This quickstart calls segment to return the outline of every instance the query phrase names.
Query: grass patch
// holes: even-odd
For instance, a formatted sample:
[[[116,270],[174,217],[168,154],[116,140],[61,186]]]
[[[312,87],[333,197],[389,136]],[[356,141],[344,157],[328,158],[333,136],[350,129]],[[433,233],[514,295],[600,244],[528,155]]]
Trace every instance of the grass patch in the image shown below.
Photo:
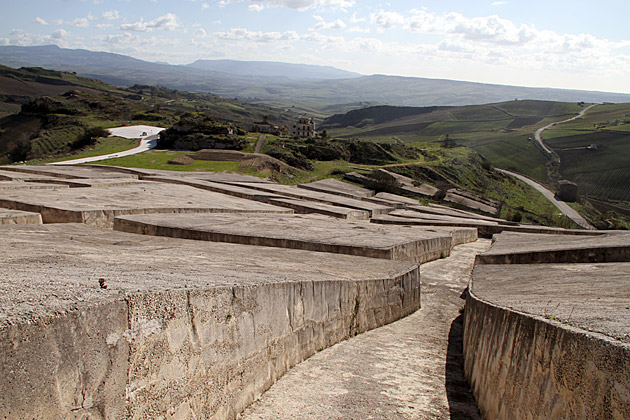
[[[209,161],[197,160],[193,163],[189,165],[184,165],[170,164],[167,162],[181,155],[191,155],[196,152],[174,151],[149,150],[149,151],[134,155],[100,161],[99,164],[125,167],[179,171],[235,172],[239,172],[239,166],[240,162],[216,161]]]
[[[139,141],[118,137],[108,137],[106,138],[99,138],[94,145],[83,149],[76,153],[59,156],[51,157],[44,159],[37,159],[28,161],[27,164],[43,164],[65,160],[69,160],[111,154],[131,149],[139,145]]]

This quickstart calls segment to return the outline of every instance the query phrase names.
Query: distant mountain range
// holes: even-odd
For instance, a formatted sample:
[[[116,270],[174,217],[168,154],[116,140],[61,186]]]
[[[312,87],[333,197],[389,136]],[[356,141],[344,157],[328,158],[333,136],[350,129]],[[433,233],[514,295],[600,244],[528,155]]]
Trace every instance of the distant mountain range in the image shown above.
[[[347,71],[328,66],[284,63],[280,62],[258,61],[216,60],[198,60],[186,66],[189,67],[199,69],[245,76],[280,77],[284,77],[294,79],[340,79],[361,77],[360,74]]]
[[[543,88],[533,88],[422,78],[378,75],[364,76],[331,67],[288,63],[223,60],[198,60],[186,66],[154,63],[112,53],[65,49],[54,46],[38,46],[32,47],[0,46],[0,63],[11,67],[34,66],[58,70],[74,72],[81,76],[98,79],[115,85],[128,86],[139,84],[157,85],[193,92],[207,92],[251,102],[285,107],[300,106],[305,109],[322,110],[330,109],[330,105],[367,102],[405,106],[463,105],[493,103],[517,99],[532,99],[571,102],[630,102],[630,94]]]

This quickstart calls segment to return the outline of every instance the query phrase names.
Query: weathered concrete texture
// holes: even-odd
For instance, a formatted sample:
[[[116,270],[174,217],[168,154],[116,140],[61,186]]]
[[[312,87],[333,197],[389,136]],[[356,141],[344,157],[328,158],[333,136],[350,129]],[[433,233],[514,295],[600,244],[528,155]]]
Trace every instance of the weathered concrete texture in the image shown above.
[[[375,258],[415,261],[421,263],[448,256],[453,243],[450,231],[439,232],[403,227],[390,227],[378,226],[365,222],[342,221],[338,219],[316,215],[266,215],[244,214],[235,215],[223,214],[178,214],[164,215],[155,214],[116,217],[113,229],[126,232],[209,241],[307,250],[312,251],[365,256]]]
[[[417,264],[297,251],[200,242],[125,234],[74,224],[53,225],[0,227],[0,244],[4,262],[0,267],[0,310],[0,416],[9,419],[136,419],[159,418],[184,419],[203,418],[232,419],[292,366],[319,350],[352,335],[393,321],[414,311],[420,306],[420,282]]]
[[[415,206],[419,205],[419,200],[395,194],[384,192],[380,192],[375,195],[375,197],[384,200],[402,203],[405,204],[405,208],[411,206]]]
[[[101,187],[110,187],[143,184],[147,184],[134,178],[87,178],[85,179],[75,179],[69,180],[57,179],[55,183],[66,185],[72,188],[79,188],[92,187],[96,188]],[[35,183],[40,181],[31,181]],[[49,181],[41,181],[44,182],[51,182]]]
[[[42,219],[40,214],[36,213],[0,208],[0,224],[42,224]]]
[[[510,225],[519,225],[517,223],[494,217],[481,215],[467,211],[441,206],[432,203],[426,206],[418,205],[412,206],[408,206],[407,209],[422,213],[458,217],[458,218],[475,219],[490,221]]]
[[[477,265],[474,274],[472,290],[479,299],[491,302],[516,311],[532,314],[548,319],[554,319],[587,330],[630,341],[630,263],[589,264],[585,264],[485,265]]]
[[[399,321],[347,340],[320,352],[291,370],[257,401],[243,413],[242,420],[277,420],[388,419],[392,420],[413,419],[431,420],[438,419],[481,419],[463,374],[463,359],[461,351],[461,318],[457,312],[464,302],[459,296],[469,280],[475,253],[481,252],[489,246],[489,241],[483,240],[455,248],[449,258],[421,265],[422,291],[422,309]]]
[[[386,207],[401,208],[405,207],[404,202],[388,200],[376,197],[374,191],[331,178],[304,184],[297,185],[299,188],[337,195],[344,197],[365,201],[372,203],[381,205]]]
[[[298,187],[315,191],[330,193],[351,198],[370,197],[375,196],[374,191],[347,183],[336,179],[330,178],[309,183],[297,185]]]
[[[0,190],[22,190],[33,189],[42,190],[59,189],[68,188],[68,184],[60,184],[53,181],[52,182],[44,183],[29,181],[30,182],[14,181],[0,181]]]
[[[445,202],[461,205],[479,212],[494,216],[498,211],[497,205],[486,200],[482,197],[472,195],[460,190],[454,189],[449,190],[444,198]]]
[[[189,177],[175,176],[152,176],[150,177],[143,177],[143,179],[153,181],[175,184],[186,185],[197,188],[215,192],[245,199],[262,202],[269,202],[269,200],[276,198],[285,198],[284,195],[277,194],[240,186],[232,184],[222,183]]]
[[[291,213],[291,210],[270,205],[228,196],[183,185],[176,188],[162,183],[145,183],[136,185],[101,188],[75,188],[47,191],[46,195],[34,190],[16,191],[0,191],[0,206],[12,209],[36,212],[41,213],[44,223],[82,223],[111,228],[115,216],[126,214],[167,213],[257,212],[282,213]]]
[[[452,246],[455,246],[472,242],[475,242],[478,238],[478,232],[476,228],[450,227],[447,226],[431,228],[430,226],[421,228],[423,231],[443,233],[444,232],[448,232],[452,239]]]
[[[132,174],[126,174],[106,166],[87,166],[79,165],[57,166],[35,165],[14,165],[10,166],[1,166],[0,169],[8,171],[17,172],[27,174],[34,174],[58,178],[71,179],[98,178],[138,178]]]
[[[605,335],[566,325],[570,324],[601,331],[610,335],[628,337],[629,297],[627,280],[630,275],[630,263],[604,264],[570,264],[525,266],[521,265],[478,265],[475,269],[466,305],[464,342],[465,372],[485,419],[630,419],[630,345]]]
[[[45,180],[54,179],[53,177],[35,174],[31,174],[0,169],[0,181],[28,181],[37,180],[41,181]],[[5,167],[0,167],[1,168]]]
[[[369,220],[369,212],[367,211],[353,209],[345,207],[335,206],[311,201],[286,198],[277,198],[269,200],[269,204],[292,209],[298,214],[317,214],[344,219],[353,220]]]
[[[405,216],[385,215],[380,215],[372,217],[370,221],[376,224],[410,226],[432,226],[438,228],[444,226],[476,228],[480,237],[489,238],[496,234],[506,231],[510,231],[528,233],[540,233],[564,235],[596,236],[602,234],[598,232],[583,230],[573,230],[550,227],[531,225],[520,225],[516,226],[501,224],[494,222],[485,220],[469,219],[446,216],[424,214],[407,210]]]
[[[385,170],[384,168],[379,170],[394,177],[398,181],[401,186],[400,189],[403,194],[431,198],[440,190],[433,186],[426,184],[417,185],[416,181],[409,177]]]
[[[119,167],[115,166],[93,165],[81,165],[82,167],[99,168],[106,168],[111,171],[114,171],[121,174],[135,175],[140,179],[157,176],[191,178],[205,180],[215,182],[239,182],[262,183],[272,183],[267,179],[254,176],[236,174],[232,173],[222,173],[199,171],[175,171],[152,169]]]
[[[595,236],[583,237],[551,235],[537,235],[507,232],[495,236],[493,247],[487,252],[477,257],[477,264],[521,264],[544,263],[586,263],[609,262],[630,262],[630,233],[620,232],[600,232]]]
[[[357,199],[350,198],[332,194],[319,192],[296,187],[277,184],[245,183],[237,183],[240,186],[257,189],[263,191],[275,193],[288,197],[319,202],[326,204],[346,207],[370,212],[370,216],[382,214],[386,214],[393,210],[394,206],[387,206]]]

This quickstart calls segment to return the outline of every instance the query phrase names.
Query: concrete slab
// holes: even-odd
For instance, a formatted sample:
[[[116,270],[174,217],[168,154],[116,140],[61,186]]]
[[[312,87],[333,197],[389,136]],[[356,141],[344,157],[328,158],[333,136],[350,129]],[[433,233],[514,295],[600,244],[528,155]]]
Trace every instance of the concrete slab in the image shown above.
[[[593,236],[599,235],[597,231],[573,230],[550,227],[530,225],[521,225],[515,226],[499,224],[494,222],[482,220],[467,219],[437,215],[433,216],[416,213],[416,216],[406,216],[380,215],[372,217],[370,221],[377,224],[412,226],[434,226],[438,227],[447,226],[476,228],[480,237],[489,238],[496,234],[506,231],[528,233],[536,233],[562,235]]]
[[[268,201],[269,204],[275,205],[281,207],[286,207],[294,210],[295,214],[319,214],[327,216],[350,220],[369,220],[369,212],[350,208],[330,205],[311,201],[286,198],[282,198],[274,198]]]
[[[513,225],[518,225],[518,223],[509,221],[495,217],[487,216],[448,207],[436,205],[432,203],[426,206],[417,205],[413,206],[408,206],[406,210],[411,210],[423,213],[434,214],[457,217],[470,219],[474,219],[490,221],[502,224]]]
[[[30,182],[18,181],[0,181],[0,190],[24,190],[35,189],[40,190],[61,189],[68,188],[67,184],[52,182],[45,183],[28,181]]]
[[[463,195],[461,191],[455,190],[449,190],[443,200],[447,202],[460,205],[492,216],[496,215],[498,210],[497,208],[479,200],[480,199],[474,199],[468,196]]]
[[[277,184],[237,183],[236,185],[268,192],[276,193],[288,197],[318,202],[326,204],[346,207],[370,212],[370,216],[381,214],[386,214],[393,210],[393,207],[373,203],[332,194],[319,192],[296,187]]]
[[[492,248],[484,254],[480,254],[477,258],[477,264],[514,264],[559,263],[587,263],[610,262],[630,262],[630,233],[620,231],[607,233],[601,232],[594,236],[585,237],[550,235],[537,235],[507,232],[495,235]]]
[[[44,180],[55,179],[55,178],[47,176],[35,174],[30,174],[26,173],[0,169],[0,181],[25,181],[40,180]]]
[[[42,220],[41,215],[37,213],[15,210],[0,208],[0,224],[42,224]]]
[[[286,196],[278,194],[263,191],[256,189],[238,186],[239,185],[215,182],[204,179],[190,177],[172,176],[152,176],[148,177],[141,177],[145,180],[174,184],[184,185],[228,195],[254,201],[267,202],[272,199],[283,198]]]
[[[190,178],[201,179],[216,182],[241,182],[264,183],[272,183],[267,179],[254,176],[245,175],[230,173],[222,173],[199,171],[175,171],[139,168],[130,168],[113,166],[97,165],[81,165],[82,167],[101,168],[106,168],[121,174],[125,174],[134,175],[141,179],[145,177],[160,176],[166,176]]]
[[[76,188],[51,190],[43,194],[36,190],[11,191],[7,190],[0,190],[0,206],[11,209],[37,212],[41,213],[44,223],[85,223],[103,227],[111,227],[115,216],[126,214],[171,213],[253,212],[272,213],[291,213],[292,210],[203,190],[183,185],[176,188],[166,184],[151,182],[135,185],[101,188]]]
[[[375,197],[383,200],[397,202],[405,204],[405,208],[409,207],[407,206],[419,205],[419,201],[416,199],[403,196],[395,194],[384,192],[380,192],[375,195]]]
[[[31,175],[40,175],[57,178],[72,179],[97,178],[138,178],[135,175],[114,170],[106,166],[89,166],[77,165],[59,166],[37,165],[14,165],[10,166],[1,166],[0,169],[15,172]]]
[[[363,256],[374,258],[408,260],[422,263],[450,255],[453,240],[448,232],[432,232],[407,227],[379,226],[365,222],[340,221],[334,218],[315,215],[263,215],[245,214],[237,215],[221,214],[208,215],[178,214],[164,215],[163,214],[123,216],[115,218],[114,229],[132,233],[147,234],[217,242],[226,242],[262,246],[267,246]]]
[[[133,178],[92,178],[65,180],[67,179],[57,179],[42,181],[44,183],[53,183],[59,185],[65,185],[71,188],[85,188],[94,187],[92,188],[106,187],[125,186],[130,185],[145,184],[144,182]],[[33,180],[30,182],[41,182],[38,180]]]
[[[564,323],[589,331],[594,331],[615,338],[621,338],[626,342],[630,341],[630,289],[629,285],[630,273],[630,263],[610,263],[606,264],[587,264],[497,265],[493,264],[476,266],[473,273],[472,290],[478,298],[508,308]]]
[[[0,411],[6,418],[52,420],[92,416],[120,419],[178,418],[234,418],[292,366],[323,349],[361,332],[390,323],[417,310],[420,305],[420,280],[418,264],[293,250],[184,240],[127,234],[74,224],[29,226],[0,226],[0,251],[3,256],[0,274]]]
[[[297,185],[298,187],[311,190],[339,195],[351,198],[371,197],[374,196],[374,191],[341,181],[333,178],[329,178],[309,183]]]
[[[156,293],[174,289],[190,289],[278,282],[325,281],[336,279],[360,280],[395,275],[414,268],[416,264],[405,261],[388,261],[345,255],[336,255],[287,249],[279,253],[277,248],[244,246],[236,244],[207,242],[133,234],[96,228],[80,224],[53,224],[49,225],[14,225],[0,226],[0,253],[4,256],[0,268],[0,327],[8,323],[31,322],[39,318],[75,309],[84,305],[102,304],[113,299],[120,299],[122,294],[142,292]],[[99,287],[99,278],[105,278],[107,289]]]

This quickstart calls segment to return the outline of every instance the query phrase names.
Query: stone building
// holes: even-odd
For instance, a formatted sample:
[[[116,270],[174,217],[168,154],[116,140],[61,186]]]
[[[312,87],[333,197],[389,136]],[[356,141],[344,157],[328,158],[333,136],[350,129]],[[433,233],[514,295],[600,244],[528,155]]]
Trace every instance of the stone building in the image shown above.
[[[291,135],[296,136],[302,138],[312,138],[316,136],[315,128],[315,124],[312,118],[302,117],[295,122],[291,125],[290,130]]]
[[[268,120],[268,116],[264,116],[262,122],[257,122],[252,125],[251,132],[256,132],[276,135],[280,135],[282,130],[279,126],[271,124]]]
[[[567,180],[560,180],[558,183],[558,188],[557,197],[561,200],[567,202],[575,202],[577,199],[577,191],[578,187],[577,184]]]

